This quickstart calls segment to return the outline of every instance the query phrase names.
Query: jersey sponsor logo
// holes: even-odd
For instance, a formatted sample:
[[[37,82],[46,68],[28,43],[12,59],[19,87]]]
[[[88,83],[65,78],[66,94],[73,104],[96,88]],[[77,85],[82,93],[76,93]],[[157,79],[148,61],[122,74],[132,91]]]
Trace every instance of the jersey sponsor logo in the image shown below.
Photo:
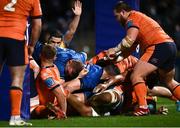
[[[54,80],[51,78],[47,78],[45,81],[45,83],[49,88],[55,84]]]

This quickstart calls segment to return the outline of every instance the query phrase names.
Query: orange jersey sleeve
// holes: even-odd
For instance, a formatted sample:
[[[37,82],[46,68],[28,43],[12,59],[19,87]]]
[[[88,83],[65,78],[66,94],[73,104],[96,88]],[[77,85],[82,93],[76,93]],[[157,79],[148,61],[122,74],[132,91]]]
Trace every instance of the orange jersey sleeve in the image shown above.
[[[131,55],[121,61],[117,63],[114,64],[119,68],[120,72],[120,73],[124,73],[125,71],[130,70],[134,67],[138,60],[137,58]]]
[[[20,40],[24,40],[26,27],[27,23],[27,20],[29,16],[36,17],[41,16],[42,14],[39,0],[1,0],[0,9],[0,37],[5,37]]]
[[[55,65],[50,67],[45,67],[41,68],[40,73],[37,78],[36,82],[36,86],[39,97],[40,104],[46,105],[48,102],[52,102],[53,103],[55,99],[55,95],[52,93],[51,89],[59,84],[63,83],[62,82],[62,80],[60,78],[59,72],[56,66]]]
[[[155,21],[151,18],[140,12],[136,11],[131,11],[127,21],[126,24],[126,29],[130,28],[131,27],[135,27],[139,29],[139,33],[137,38],[136,41],[139,42],[141,48],[145,49],[146,48],[151,45],[156,44],[162,43],[165,42],[174,42],[164,31],[156,21]]]
[[[65,81],[61,79],[60,80],[60,76],[59,71],[56,66],[57,65],[52,66],[54,67],[42,68],[40,73],[42,81],[44,81],[45,86],[47,86],[47,88],[51,89],[57,85],[59,84],[59,85],[63,83]]]

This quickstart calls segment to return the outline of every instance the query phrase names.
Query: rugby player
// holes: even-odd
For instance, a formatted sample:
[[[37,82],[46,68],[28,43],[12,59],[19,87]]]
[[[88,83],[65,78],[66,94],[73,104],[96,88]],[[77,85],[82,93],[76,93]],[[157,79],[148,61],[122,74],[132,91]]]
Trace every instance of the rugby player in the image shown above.
[[[176,46],[172,38],[168,36],[156,21],[142,13],[131,9],[125,2],[119,1],[114,8],[114,14],[118,22],[120,22],[122,26],[126,28],[127,34],[117,46],[108,50],[108,56],[111,58],[116,57],[118,52],[122,52],[122,55],[125,56],[127,55],[131,48],[138,44],[140,45],[140,49],[142,54],[135,67],[131,75],[131,81],[136,94],[138,99],[139,106],[134,112],[134,116],[139,116],[148,115],[149,112],[146,100],[147,89],[145,83],[145,77],[157,69],[161,79],[167,86],[178,100],[180,99],[180,87],[178,82],[174,80],[174,76],[175,70],[174,65],[177,51]]]
[[[9,123],[9,125],[14,126],[33,125],[30,123],[28,123],[22,120],[20,116],[21,112],[20,111],[22,96],[22,88],[24,77],[26,66],[28,63],[28,54],[31,56],[33,52],[34,48],[35,45],[38,40],[41,30],[41,14],[42,16],[41,8],[39,0],[25,0],[27,1],[19,0],[2,0],[0,6],[0,69],[2,72],[3,64],[6,63],[9,67],[12,82],[11,83],[10,93],[11,111],[11,115]],[[32,28],[30,42],[28,46],[26,45],[25,40],[25,33],[28,16],[32,19]]]

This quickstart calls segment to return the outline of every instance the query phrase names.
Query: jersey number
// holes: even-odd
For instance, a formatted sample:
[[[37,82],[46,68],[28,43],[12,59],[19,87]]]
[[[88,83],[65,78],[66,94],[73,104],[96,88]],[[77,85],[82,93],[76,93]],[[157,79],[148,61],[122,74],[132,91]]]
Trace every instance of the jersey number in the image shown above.
[[[4,6],[4,10],[12,12],[16,11],[14,10],[16,9],[12,7],[17,3],[17,0],[11,0],[11,2]]]

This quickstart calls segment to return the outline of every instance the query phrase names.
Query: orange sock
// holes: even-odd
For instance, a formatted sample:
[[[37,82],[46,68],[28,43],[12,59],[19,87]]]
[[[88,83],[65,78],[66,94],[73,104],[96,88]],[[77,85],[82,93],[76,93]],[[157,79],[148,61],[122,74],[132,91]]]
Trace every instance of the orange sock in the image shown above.
[[[22,90],[19,88],[14,86],[12,87],[11,87],[10,91],[10,95],[11,109],[11,115],[13,116],[20,115],[21,104],[22,96]]]
[[[172,92],[175,97],[179,100],[180,100],[180,85],[179,85],[175,87]]]
[[[145,84],[146,83],[138,83],[134,85],[134,90],[137,97],[139,106],[147,107],[146,94],[147,96],[147,88]]]

